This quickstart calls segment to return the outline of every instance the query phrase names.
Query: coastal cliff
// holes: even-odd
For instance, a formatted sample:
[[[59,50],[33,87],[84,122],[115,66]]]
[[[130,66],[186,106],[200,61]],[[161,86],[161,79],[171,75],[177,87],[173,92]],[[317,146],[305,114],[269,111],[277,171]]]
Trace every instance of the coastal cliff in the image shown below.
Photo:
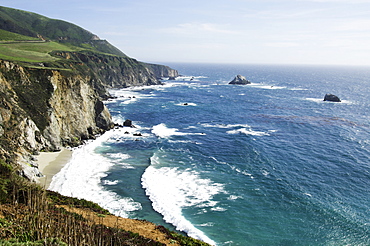
[[[152,71],[156,77],[157,78],[175,78],[179,76],[178,71],[167,66],[162,65],[145,63],[144,65]]]
[[[101,40],[98,36],[74,24],[59,20],[52,19],[34,13],[0,6],[0,154],[0,158],[11,164],[20,164],[23,176],[33,181],[40,174],[33,159],[32,154],[36,154],[41,151],[56,151],[66,146],[77,146],[85,140],[112,128],[113,124],[110,114],[102,101],[110,97],[107,88],[123,88],[133,86],[156,85],[161,84],[160,78],[169,76],[178,77],[177,71],[166,66],[141,62],[129,57],[105,40]]]
[[[0,142],[0,157],[8,162],[14,162],[20,164],[23,171],[23,175],[32,180],[39,174],[31,155],[43,151],[56,151],[65,146],[77,146],[83,141],[112,128],[113,124],[109,112],[98,95],[106,93],[93,86],[93,78],[89,75],[60,70],[39,69],[24,67],[8,61],[0,60]]]
[[[91,51],[78,52],[56,51],[52,53],[55,57],[60,57],[74,64],[74,68],[77,70],[83,71],[88,68],[97,80],[97,84],[100,84],[107,88],[122,88],[134,86],[156,85],[161,84],[160,79],[164,77],[177,77],[179,72],[167,66],[155,64],[151,64],[140,62],[132,58],[124,56],[117,56],[91,52]],[[64,67],[68,68],[70,66],[65,63]]]
[[[66,146],[74,147],[82,144],[84,140],[96,138],[94,136],[110,129],[114,126],[109,112],[103,102],[109,95],[106,88],[122,88],[132,86],[137,86],[162,84],[157,78],[167,74],[176,75],[177,71],[161,65],[152,65],[148,67],[142,63],[130,58],[90,53],[60,52],[54,54],[65,58],[58,63],[59,68],[49,68],[47,62],[38,67],[23,66],[10,61],[0,60],[0,157],[10,163],[16,163],[20,165],[22,175],[36,182],[36,177],[41,175],[32,155],[42,151],[57,151]],[[157,72],[151,69],[158,67]]]

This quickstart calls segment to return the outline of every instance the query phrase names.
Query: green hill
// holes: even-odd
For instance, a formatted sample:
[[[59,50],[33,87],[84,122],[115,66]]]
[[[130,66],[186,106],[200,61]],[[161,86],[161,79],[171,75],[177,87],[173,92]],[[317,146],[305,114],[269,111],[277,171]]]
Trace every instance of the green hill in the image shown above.
[[[82,49],[105,53],[118,56],[126,57],[126,55],[118,49],[105,40],[100,40],[97,36],[86,30],[74,24],[65,21],[53,19],[37,14],[25,11],[0,6],[0,40],[3,41],[40,41],[51,41],[63,44],[67,47],[58,47],[64,50],[78,50]],[[39,43],[35,43],[35,46],[40,46]],[[37,51],[38,47],[35,48]]]
[[[0,41],[4,42],[9,41],[38,41],[41,39],[37,38],[31,37],[30,36],[26,36],[19,34],[4,30],[0,29]]]
[[[46,69],[71,70],[78,69],[87,71],[87,66],[107,87],[126,87],[132,85],[157,84],[160,77],[175,77],[178,75],[176,71],[165,66],[140,62],[127,56],[121,51],[105,40],[101,40],[98,36],[74,24],[65,21],[53,19],[37,14],[25,11],[0,6],[0,59],[11,61],[27,67]],[[108,71],[103,71],[102,67]]]

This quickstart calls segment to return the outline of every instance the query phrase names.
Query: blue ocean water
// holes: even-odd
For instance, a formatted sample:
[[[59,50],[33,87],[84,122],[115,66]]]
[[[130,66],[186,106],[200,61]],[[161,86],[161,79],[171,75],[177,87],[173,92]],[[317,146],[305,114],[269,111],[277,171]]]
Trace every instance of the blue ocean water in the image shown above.
[[[126,119],[132,120],[136,128],[121,128],[110,131],[97,139],[75,150],[71,161],[53,179],[50,188],[65,194],[94,201],[118,215],[133,218],[144,219],[176,229],[215,245],[370,245],[370,69],[362,67],[237,65],[193,64],[168,64],[184,75],[175,81],[164,81],[166,85],[116,90],[110,92],[118,98],[106,103],[116,123],[122,123]],[[227,84],[238,74],[244,75],[253,84],[244,86]],[[342,99],[341,103],[323,102],[325,93],[335,94]]]

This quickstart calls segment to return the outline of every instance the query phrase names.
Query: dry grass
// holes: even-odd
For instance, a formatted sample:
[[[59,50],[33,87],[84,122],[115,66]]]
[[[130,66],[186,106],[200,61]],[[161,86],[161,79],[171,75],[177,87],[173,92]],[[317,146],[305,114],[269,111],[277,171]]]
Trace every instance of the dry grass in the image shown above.
[[[58,243],[62,244],[62,242],[68,245],[166,245],[160,242],[138,235],[140,234],[122,230],[116,227],[108,227],[98,221],[87,218],[73,212],[69,212],[62,207],[59,207],[49,202],[45,191],[38,189],[34,190],[29,190],[24,194],[19,194],[26,202],[24,203],[4,204],[0,206],[1,221],[0,226],[0,238],[20,242],[29,242],[42,241],[47,242],[47,239],[58,239]],[[56,242],[52,241],[53,245]]]
[[[176,240],[169,238],[168,234],[160,230],[160,227],[150,222],[141,220],[136,220],[124,218],[119,217],[111,215],[102,215],[94,212],[89,209],[77,208],[63,205],[63,208],[70,212],[72,212],[80,215],[84,218],[95,223],[104,225],[108,227],[121,229],[126,231],[130,231],[138,234],[147,238],[164,243],[167,245],[180,245]]]
[[[12,169],[6,164],[0,161],[0,178],[1,184],[0,189],[2,196],[0,203],[0,245],[79,245],[98,246],[102,245],[106,246],[113,245],[172,245],[205,246],[209,245],[203,242],[168,230],[162,226],[158,226],[149,222],[122,218],[114,216],[94,203],[84,200],[63,196],[54,192],[47,191],[33,184],[28,183],[23,179],[15,175],[5,174],[8,169],[9,173]]]

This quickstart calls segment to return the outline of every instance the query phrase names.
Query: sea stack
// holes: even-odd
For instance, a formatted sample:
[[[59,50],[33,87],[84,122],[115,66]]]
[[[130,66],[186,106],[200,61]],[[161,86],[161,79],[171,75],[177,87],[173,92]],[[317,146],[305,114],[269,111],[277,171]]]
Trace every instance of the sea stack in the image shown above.
[[[123,124],[123,126],[128,127],[133,127],[132,122],[131,120],[127,119],[126,119]]]
[[[251,84],[251,82],[247,80],[244,76],[240,75],[238,75],[230,82],[229,83],[229,84],[233,84],[242,85]]]
[[[331,94],[326,94],[324,98],[324,101],[338,102],[342,102],[341,101],[338,96]]]

